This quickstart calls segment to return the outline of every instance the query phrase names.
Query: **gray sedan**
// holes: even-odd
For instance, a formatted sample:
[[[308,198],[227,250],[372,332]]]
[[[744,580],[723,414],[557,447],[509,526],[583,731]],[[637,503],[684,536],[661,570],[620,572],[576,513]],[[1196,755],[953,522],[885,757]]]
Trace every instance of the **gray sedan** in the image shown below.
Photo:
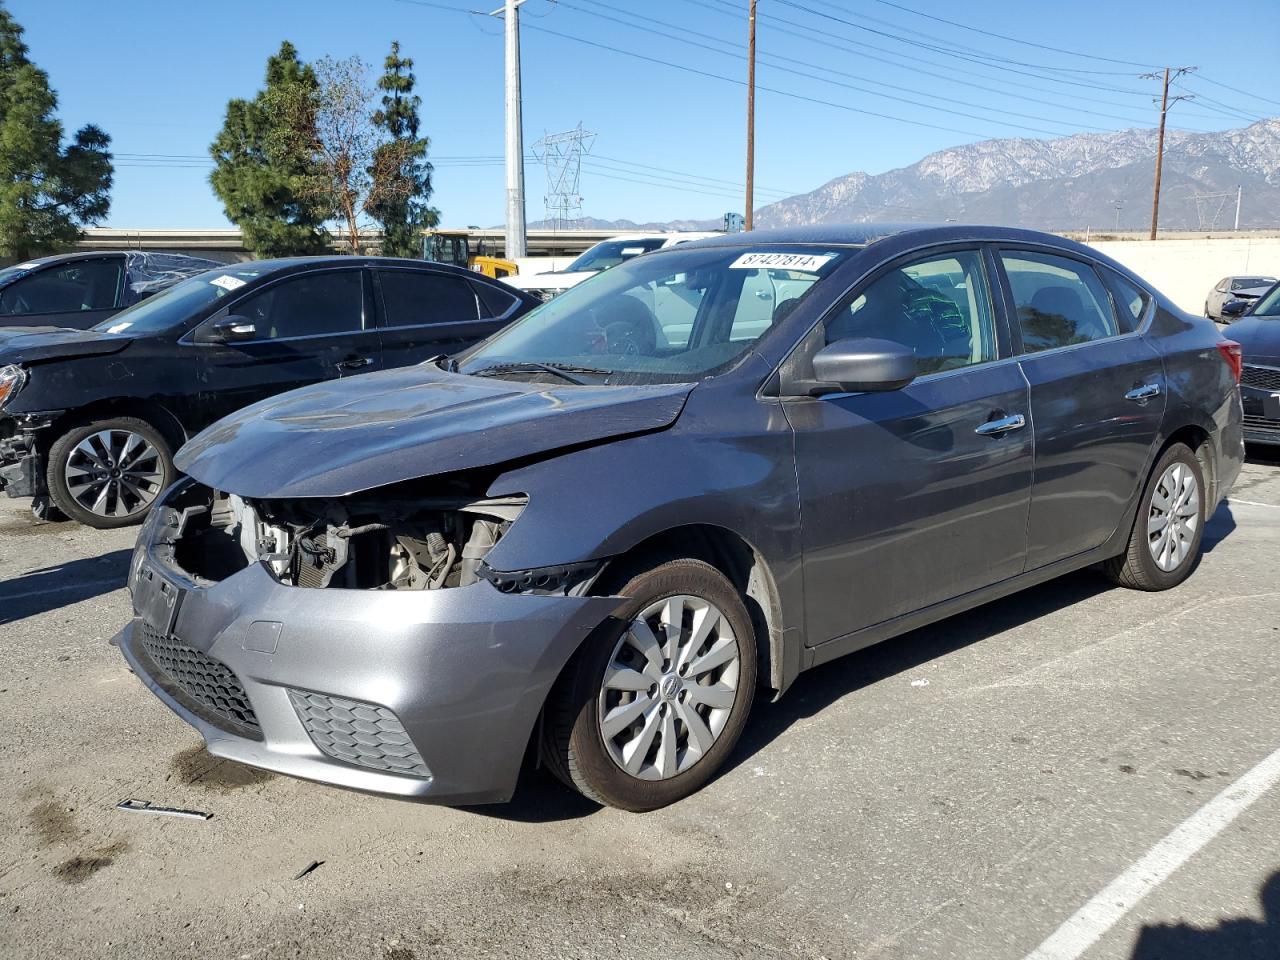
[[[1221,280],[1208,294],[1204,310],[1205,316],[1220,322],[1230,322],[1241,315],[1247,307],[1268,291],[1278,281],[1273,277],[1252,275],[1227,277]],[[1229,310],[1225,310],[1228,304],[1237,304]]]
[[[1118,584],[1147,591],[1174,588],[1194,570],[1207,517],[1230,489],[1243,461],[1239,349],[1206,320],[1184,314],[1132,273],[1087,247],[1040,233],[979,227],[891,228],[877,225],[729,235],[639,257],[581,284],[455,359],[336,381],[264,401],[205,430],[176,457],[185,478],[164,495],[142,531],[130,573],[135,615],[115,640],[138,676],[220,756],[312,780],[442,803],[506,801],[531,748],[565,784],[596,801],[640,812],[674,802],[707,783],[732,752],[755,701],[783,694],[801,671],[1055,576],[1096,564]]]

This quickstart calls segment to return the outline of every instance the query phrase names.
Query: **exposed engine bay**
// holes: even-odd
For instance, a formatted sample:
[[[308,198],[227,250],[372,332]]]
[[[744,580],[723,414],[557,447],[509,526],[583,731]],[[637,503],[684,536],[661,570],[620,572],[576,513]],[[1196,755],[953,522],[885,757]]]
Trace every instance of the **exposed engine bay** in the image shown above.
[[[483,560],[528,503],[524,496],[475,499],[461,490],[454,496],[443,490],[426,497],[374,496],[290,501],[250,500],[191,484],[157,508],[163,531],[156,536],[155,552],[198,581],[217,582],[256,562],[262,562],[280,583],[297,587],[390,590],[430,590],[470,585],[480,579]]]

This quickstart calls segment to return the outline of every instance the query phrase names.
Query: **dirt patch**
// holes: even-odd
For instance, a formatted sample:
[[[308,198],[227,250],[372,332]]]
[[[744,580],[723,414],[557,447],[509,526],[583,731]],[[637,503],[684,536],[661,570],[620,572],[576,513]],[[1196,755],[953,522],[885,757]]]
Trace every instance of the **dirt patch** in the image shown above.
[[[74,809],[54,799],[48,799],[37,804],[28,814],[28,821],[39,837],[40,845],[45,848],[73,842],[79,837],[81,832],[75,823],[73,815]]]
[[[0,533],[22,536],[54,536],[61,535],[68,536],[77,531],[83,529],[79,524],[70,521],[64,522],[40,522],[28,517],[18,517],[0,520]]]
[[[128,847],[127,843],[121,841],[110,845],[97,848],[87,853],[74,856],[57,865],[53,870],[54,875],[68,885],[76,885],[84,882],[101,870],[111,865],[119,855],[127,851]]]
[[[171,767],[179,783],[186,785],[194,785],[221,792],[229,792],[261,785],[274,778],[274,774],[212,756],[200,745],[179,752],[172,758]]]
[[[401,946],[395,946],[387,949],[384,954],[384,960],[416,960],[416,955],[411,949]]]

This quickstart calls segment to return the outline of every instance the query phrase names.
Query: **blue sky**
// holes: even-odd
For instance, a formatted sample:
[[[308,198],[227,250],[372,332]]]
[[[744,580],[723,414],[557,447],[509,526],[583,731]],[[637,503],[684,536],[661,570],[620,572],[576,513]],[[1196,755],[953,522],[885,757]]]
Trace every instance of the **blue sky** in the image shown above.
[[[1236,0],[1222,23],[1198,0],[1051,3],[1022,0],[759,0],[759,85],[794,95],[762,90],[757,103],[757,206],[857,169],[875,173],[913,163],[931,150],[992,136],[1038,136],[1154,124],[1155,116],[1139,66],[1067,55],[967,30],[919,14],[1070,51],[1143,64],[1196,64],[1201,72],[1185,81],[1202,99],[1177,106],[1170,117],[1182,129],[1214,130],[1245,126],[1251,117],[1280,115],[1280,93],[1269,58],[1243,55],[1240,36],[1274,37],[1280,27],[1280,4],[1273,0]],[[215,5],[153,0],[6,0],[25,29],[34,60],[50,74],[67,128],[94,121],[111,133],[119,160],[109,226],[127,228],[213,228],[227,223],[207,183],[207,151],[230,97],[252,95],[261,85],[265,59],[287,38],[307,60],[357,55],[379,66],[393,38],[415,59],[425,127],[437,162],[435,199],[446,225],[499,224],[503,216],[502,40],[499,19],[467,14],[469,0],[221,0]],[[581,179],[587,216],[643,220],[717,216],[742,204],[745,89],[720,77],[743,79],[746,0],[530,0],[522,10],[526,148],[544,133],[583,127],[598,134]],[[528,218],[541,218],[544,177],[540,164],[527,166]],[[474,7],[497,7],[500,0],[478,0]]]

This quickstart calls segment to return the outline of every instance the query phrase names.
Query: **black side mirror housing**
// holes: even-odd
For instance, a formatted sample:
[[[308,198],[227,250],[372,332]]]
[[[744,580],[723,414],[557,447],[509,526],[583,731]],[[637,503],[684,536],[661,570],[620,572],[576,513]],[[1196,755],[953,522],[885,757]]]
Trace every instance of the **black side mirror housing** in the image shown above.
[[[845,338],[826,345],[813,356],[814,383],[810,390],[811,395],[819,395],[823,393],[889,391],[900,389],[915,379],[917,368],[915,353],[908,347],[894,341],[871,338]]]
[[[229,315],[212,323],[204,332],[203,339],[209,342],[222,343],[253,339],[257,337],[257,330],[254,321],[246,317],[238,315]]]

